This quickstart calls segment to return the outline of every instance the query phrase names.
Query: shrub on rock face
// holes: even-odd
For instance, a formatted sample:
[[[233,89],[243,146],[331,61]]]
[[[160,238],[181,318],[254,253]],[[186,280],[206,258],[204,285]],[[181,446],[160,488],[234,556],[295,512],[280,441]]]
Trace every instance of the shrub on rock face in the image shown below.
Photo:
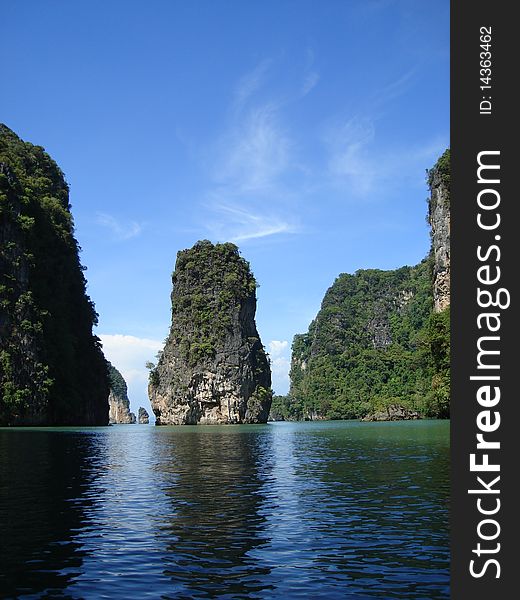
[[[200,241],[192,248],[178,253],[173,279],[172,304],[172,325],[163,351],[156,366],[150,372],[149,395],[157,424],[232,423],[266,423],[272,398],[270,366],[255,325],[256,299],[256,282],[248,264],[239,254],[237,246],[230,243],[212,245],[210,241]]]

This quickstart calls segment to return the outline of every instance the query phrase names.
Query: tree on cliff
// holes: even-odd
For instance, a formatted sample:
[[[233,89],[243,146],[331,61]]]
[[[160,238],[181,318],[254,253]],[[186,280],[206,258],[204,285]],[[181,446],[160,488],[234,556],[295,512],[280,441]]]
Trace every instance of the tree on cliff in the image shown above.
[[[86,294],[86,283],[79,257],[79,247],[74,235],[73,219],[70,210],[68,186],[60,169],[43,148],[23,141],[4,125],[0,125],[0,425],[42,424],[106,424],[108,420],[108,401],[109,385],[106,365],[99,340],[91,331],[97,320],[94,304]]]

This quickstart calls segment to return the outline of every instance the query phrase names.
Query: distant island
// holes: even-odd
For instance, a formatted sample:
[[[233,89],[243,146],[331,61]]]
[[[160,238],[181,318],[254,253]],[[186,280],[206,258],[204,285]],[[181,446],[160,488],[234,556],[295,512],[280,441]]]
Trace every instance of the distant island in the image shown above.
[[[110,380],[110,391],[108,400],[109,404],[109,424],[134,424],[137,422],[136,415],[130,411],[130,402],[128,396],[127,385],[122,375],[117,368],[107,361]]]
[[[144,407],[140,407],[138,411],[138,424],[149,424],[149,415],[145,408]]]

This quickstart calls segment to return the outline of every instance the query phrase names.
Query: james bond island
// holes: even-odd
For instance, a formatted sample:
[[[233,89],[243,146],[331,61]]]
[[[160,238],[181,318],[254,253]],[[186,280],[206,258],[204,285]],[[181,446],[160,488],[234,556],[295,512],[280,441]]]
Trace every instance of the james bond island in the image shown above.
[[[265,423],[268,418],[272,398],[270,365],[255,324],[256,300],[256,282],[247,262],[240,255],[234,243],[214,244],[208,241],[199,241],[193,248],[179,252],[173,274],[172,311],[172,322],[169,335],[157,365],[150,371],[149,394],[157,425],[184,424]]]

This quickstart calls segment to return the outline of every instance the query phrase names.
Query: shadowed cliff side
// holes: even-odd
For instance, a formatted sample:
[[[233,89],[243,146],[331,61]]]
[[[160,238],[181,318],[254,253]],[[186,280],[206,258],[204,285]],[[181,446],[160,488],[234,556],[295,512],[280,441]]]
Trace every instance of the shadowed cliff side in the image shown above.
[[[70,210],[68,186],[60,169],[43,148],[23,141],[4,125],[0,124],[0,425],[104,425],[108,423],[108,404],[109,384],[105,361],[98,338],[91,332],[98,319],[92,302],[86,294],[86,283],[79,257],[79,247],[74,236],[73,219]]]
[[[263,423],[267,421],[272,398],[270,366],[255,324],[256,300],[256,282],[246,261],[240,257],[237,246],[230,243],[212,245],[210,241],[200,241],[192,248],[178,253],[173,279],[172,306],[172,323],[169,335],[157,365],[150,372],[149,394],[157,425],[174,424]]]

